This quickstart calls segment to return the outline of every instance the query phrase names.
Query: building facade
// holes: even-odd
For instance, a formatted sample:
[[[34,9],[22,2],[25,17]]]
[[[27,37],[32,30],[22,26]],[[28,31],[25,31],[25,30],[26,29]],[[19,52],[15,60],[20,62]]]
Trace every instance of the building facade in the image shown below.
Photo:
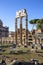
[[[8,27],[4,27],[2,21],[0,19],[0,38],[3,37],[8,37],[9,33],[9,28]]]

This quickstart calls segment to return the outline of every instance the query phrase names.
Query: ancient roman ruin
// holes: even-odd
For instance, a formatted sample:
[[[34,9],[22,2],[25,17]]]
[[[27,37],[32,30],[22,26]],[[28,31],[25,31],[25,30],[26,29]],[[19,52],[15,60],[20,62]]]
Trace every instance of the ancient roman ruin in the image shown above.
[[[1,34],[0,39],[0,44],[5,44],[6,43],[7,44],[12,43],[18,45],[30,45],[34,43],[34,44],[37,43],[42,44],[43,40],[43,34],[41,30],[35,30],[29,31],[28,28],[28,15],[26,9],[22,9],[24,10],[20,10],[16,12],[15,23],[15,32],[13,31],[14,32],[10,32],[8,29],[8,27],[3,27],[2,21],[0,21],[0,31],[1,29],[0,34]],[[25,24],[26,22],[25,29],[23,29],[22,25],[22,21],[24,17],[25,19]],[[17,26],[18,22],[18,19],[20,19],[20,27],[19,30]],[[4,33],[3,34],[3,32],[4,32]]]
[[[28,42],[28,16],[26,10],[27,9],[22,9],[24,10],[21,10],[17,12],[16,12],[15,25],[15,40],[17,45],[17,21],[19,17],[20,19],[20,44],[22,44],[22,21],[23,17],[25,17],[26,27],[26,32],[25,37],[26,35],[25,44],[29,43]]]

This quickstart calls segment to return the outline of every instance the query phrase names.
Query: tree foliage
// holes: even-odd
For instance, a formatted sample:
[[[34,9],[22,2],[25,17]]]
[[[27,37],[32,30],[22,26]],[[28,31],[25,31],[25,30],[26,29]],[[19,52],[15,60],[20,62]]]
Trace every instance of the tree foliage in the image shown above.
[[[43,19],[32,19],[34,20],[30,20],[29,23],[34,25],[35,23],[36,25],[37,30],[38,29],[41,28],[41,24],[43,24]]]
[[[34,20],[30,20],[29,23],[32,24],[36,24],[36,22],[40,19],[32,19]]]
[[[42,28],[41,27],[41,23],[39,19],[36,23],[37,24],[36,27],[38,29]]]

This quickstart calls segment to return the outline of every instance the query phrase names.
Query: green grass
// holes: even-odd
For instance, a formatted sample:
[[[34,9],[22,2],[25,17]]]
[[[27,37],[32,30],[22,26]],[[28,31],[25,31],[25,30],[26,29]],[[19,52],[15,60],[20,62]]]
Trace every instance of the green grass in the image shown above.
[[[33,53],[29,53],[21,54],[10,54],[6,53],[8,54],[4,54],[2,55],[8,56],[12,58],[16,58],[20,61],[23,61],[21,60],[26,61],[30,61],[31,58],[32,60],[32,58],[40,60],[40,62],[43,62],[43,57],[40,56],[40,58],[37,53],[31,52]]]
[[[30,61],[31,58],[32,60],[32,58],[40,60],[40,62],[43,62],[43,57],[42,58],[43,55],[43,50],[37,50],[37,52],[41,52],[40,53],[42,56],[39,56],[38,53],[32,52],[30,51],[31,49],[31,47],[26,48],[22,46],[21,47],[17,47],[13,50],[17,53],[19,53],[17,52],[21,50],[24,51],[22,52],[29,51],[28,53],[20,54],[10,54],[10,48],[4,48],[2,49],[6,51],[5,52],[1,52],[0,54],[11,57],[12,58],[16,58],[20,61],[24,60],[25,61]]]
[[[38,53],[43,53],[43,50],[37,50]]]

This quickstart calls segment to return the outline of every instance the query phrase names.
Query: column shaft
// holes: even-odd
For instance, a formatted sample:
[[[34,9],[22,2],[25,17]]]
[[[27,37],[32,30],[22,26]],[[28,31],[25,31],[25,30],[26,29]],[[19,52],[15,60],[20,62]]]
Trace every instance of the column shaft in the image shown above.
[[[17,17],[15,20],[15,42],[17,45]]]
[[[26,16],[26,44],[28,44],[28,16]]]
[[[22,45],[22,17],[20,17],[20,42]]]

